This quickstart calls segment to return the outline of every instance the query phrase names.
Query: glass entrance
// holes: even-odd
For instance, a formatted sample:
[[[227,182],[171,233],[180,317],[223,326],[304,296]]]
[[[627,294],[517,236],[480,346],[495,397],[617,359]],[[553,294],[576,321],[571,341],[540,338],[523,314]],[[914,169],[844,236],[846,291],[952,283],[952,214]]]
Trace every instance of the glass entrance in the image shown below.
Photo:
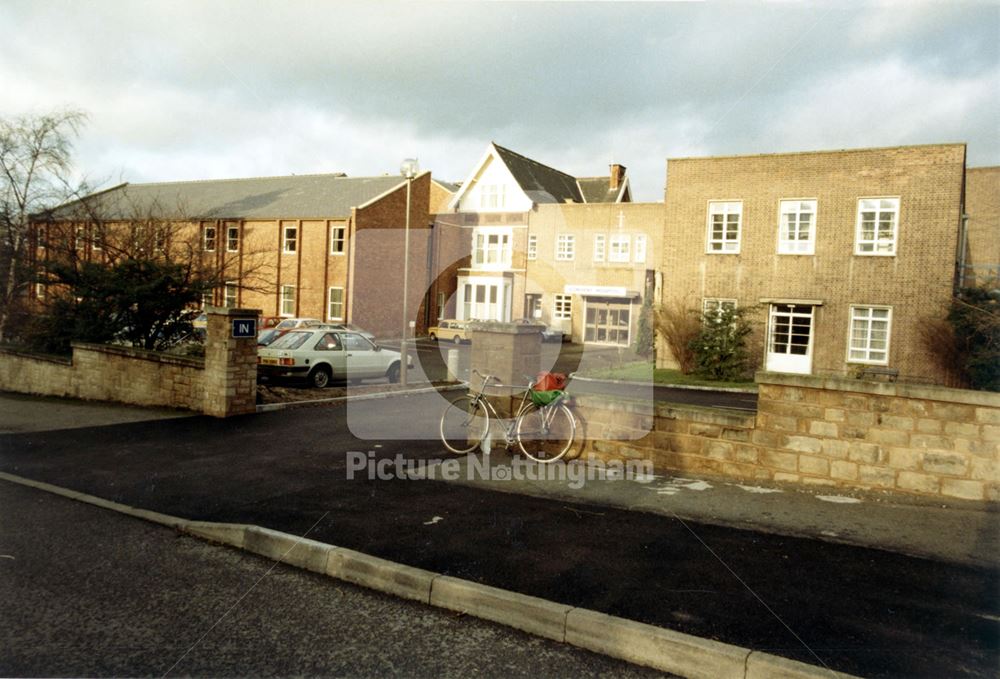
[[[586,301],[585,329],[584,340],[591,343],[628,346],[630,342],[630,332],[631,302],[613,299],[589,298]]]
[[[766,361],[766,369],[770,371],[803,374],[811,374],[811,368],[813,337],[813,315],[814,307],[809,305],[779,304],[771,304],[769,316]]]

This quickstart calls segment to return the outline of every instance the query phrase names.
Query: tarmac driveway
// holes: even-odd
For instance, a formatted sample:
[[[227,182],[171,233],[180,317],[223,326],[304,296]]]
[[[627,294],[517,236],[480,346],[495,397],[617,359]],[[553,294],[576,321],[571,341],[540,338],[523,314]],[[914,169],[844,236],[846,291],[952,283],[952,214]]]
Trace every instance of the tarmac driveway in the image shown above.
[[[344,406],[282,411],[222,420],[199,417],[83,429],[0,436],[1,470],[149,509],[193,519],[257,524],[301,535],[318,521],[309,537],[411,565],[565,603],[593,609],[868,677],[993,677],[1000,662],[1000,571],[996,568],[950,564],[877,550],[709,525],[635,511],[499,492],[439,481],[346,479],[347,452],[370,452],[373,459],[434,460],[441,456],[435,441],[359,441],[347,431]]]

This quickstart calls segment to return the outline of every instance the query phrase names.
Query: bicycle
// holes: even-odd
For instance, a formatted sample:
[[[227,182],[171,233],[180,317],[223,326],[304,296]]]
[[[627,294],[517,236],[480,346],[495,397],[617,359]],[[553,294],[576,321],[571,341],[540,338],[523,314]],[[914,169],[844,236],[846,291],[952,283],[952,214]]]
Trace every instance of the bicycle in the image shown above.
[[[515,443],[523,454],[538,463],[550,463],[562,458],[572,446],[576,428],[575,418],[565,403],[566,397],[562,392],[548,404],[540,405],[534,401],[537,393],[531,377],[515,415],[502,429],[505,444],[508,449]],[[505,421],[483,392],[487,386],[521,388],[502,384],[493,375],[485,375],[473,370],[483,381],[478,391],[472,391],[451,403],[442,414],[440,422],[441,439],[447,449],[456,454],[470,454],[490,433],[490,416],[501,422]]]

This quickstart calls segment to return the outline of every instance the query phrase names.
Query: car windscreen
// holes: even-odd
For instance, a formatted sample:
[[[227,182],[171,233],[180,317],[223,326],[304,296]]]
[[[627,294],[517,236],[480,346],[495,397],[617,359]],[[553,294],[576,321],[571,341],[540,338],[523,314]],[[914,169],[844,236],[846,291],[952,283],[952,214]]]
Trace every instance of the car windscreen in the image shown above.
[[[270,344],[268,348],[275,349],[282,349],[293,350],[299,348],[308,338],[312,336],[313,332],[289,332]]]

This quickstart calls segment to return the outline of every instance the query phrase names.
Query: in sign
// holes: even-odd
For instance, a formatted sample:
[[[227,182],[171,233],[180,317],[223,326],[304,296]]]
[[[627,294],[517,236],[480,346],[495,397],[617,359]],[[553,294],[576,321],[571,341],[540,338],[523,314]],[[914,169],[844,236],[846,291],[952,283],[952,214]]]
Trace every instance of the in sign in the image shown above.
[[[232,338],[255,338],[257,333],[256,330],[256,319],[232,319]]]

